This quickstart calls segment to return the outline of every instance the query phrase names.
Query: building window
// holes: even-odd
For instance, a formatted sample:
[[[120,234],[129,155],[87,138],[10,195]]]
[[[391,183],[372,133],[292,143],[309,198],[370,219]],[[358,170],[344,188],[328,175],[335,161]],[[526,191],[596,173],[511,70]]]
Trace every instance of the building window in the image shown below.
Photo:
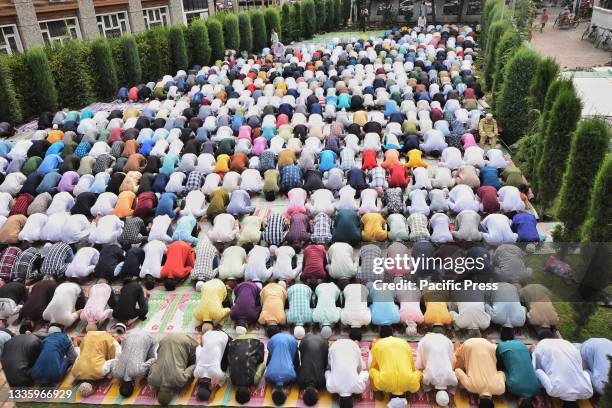
[[[143,14],[146,28],[149,29],[153,27],[160,26],[165,27],[169,25],[169,14],[167,5],[162,7],[143,9]]]
[[[114,38],[119,37],[124,34],[130,32],[129,28],[127,14],[126,12],[120,12],[116,13],[112,13],[108,14],[97,15],[97,22],[100,34],[108,38]]]
[[[480,0],[468,0],[468,3],[466,15],[478,15],[481,13],[482,9],[482,1]]]
[[[67,18],[59,20],[55,20],[43,21],[39,23],[42,34],[45,44],[50,45],[57,43],[63,44],[65,40],[73,38],[81,38],[77,18]]]
[[[4,25],[0,27],[0,54],[12,54],[23,51],[22,45],[16,25]]]
[[[206,19],[209,15],[208,4],[208,0],[183,0],[183,7],[185,14],[186,20],[188,24],[192,21],[198,19]]]

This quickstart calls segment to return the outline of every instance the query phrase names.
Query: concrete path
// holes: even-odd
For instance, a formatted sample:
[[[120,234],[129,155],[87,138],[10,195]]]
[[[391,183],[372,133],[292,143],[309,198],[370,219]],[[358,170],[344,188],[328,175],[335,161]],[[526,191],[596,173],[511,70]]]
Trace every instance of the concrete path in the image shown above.
[[[593,67],[609,64],[612,59],[612,53],[599,49],[595,48],[591,42],[587,41],[582,41],[581,37],[584,31],[590,23],[581,23],[576,29],[559,29],[552,27],[557,14],[557,10],[551,10],[549,22],[542,33],[539,32],[539,26],[534,29],[533,36],[531,42],[532,46],[543,56],[555,57],[560,66],[562,71],[587,70]]]

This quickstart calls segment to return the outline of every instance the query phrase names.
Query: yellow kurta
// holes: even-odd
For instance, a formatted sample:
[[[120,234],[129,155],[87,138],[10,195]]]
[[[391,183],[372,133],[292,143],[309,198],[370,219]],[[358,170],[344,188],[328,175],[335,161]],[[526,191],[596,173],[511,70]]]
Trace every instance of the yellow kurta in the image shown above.
[[[416,149],[411,149],[407,154],[407,156],[408,162],[404,165],[409,168],[415,168],[420,167],[427,168],[428,164],[423,161],[422,158],[422,153],[420,150]]]
[[[215,173],[225,173],[229,172],[229,170],[230,156],[226,154],[220,154],[216,159],[214,170]]]
[[[215,324],[222,324],[222,323],[230,313],[230,309],[222,307],[227,295],[227,289],[224,283],[219,279],[213,279],[204,283],[201,289],[201,298],[194,312],[194,317],[199,324],[206,322],[211,322]]]
[[[80,354],[75,362],[71,372],[75,379],[80,380],[97,380],[103,378],[102,367],[106,361],[115,358],[115,349],[113,337],[108,333],[104,331],[91,331],[86,334],[81,343],[80,348]]]
[[[505,374],[501,371],[497,371],[496,350],[496,346],[487,340],[482,338],[471,338],[463,343],[463,345],[456,351],[457,367],[455,371],[457,378],[461,384],[467,391],[478,395],[482,397],[490,397],[504,394],[505,390]]]
[[[407,392],[414,393],[419,390],[422,376],[422,372],[415,369],[413,353],[412,349],[408,342],[396,337],[387,337],[376,341],[373,346],[370,352],[372,357],[370,366],[369,375],[375,390],[386,392],[396,395],[402,395]]]
[[[363,241],[382,241],[386,240],[388,234],[385,228],[386,222],[384,218],[381,214],[377,213],[367,213],[361,217],[361,222],[363,225],[362,237]]]
[[[258,322],[263,325],[278,325],[286,323],[286,316],[284,307],[287,296],[287,292],[285,288],[279,284],[275,283],[269,283],[261,290],[260,295],[262,305],[262,309]]]

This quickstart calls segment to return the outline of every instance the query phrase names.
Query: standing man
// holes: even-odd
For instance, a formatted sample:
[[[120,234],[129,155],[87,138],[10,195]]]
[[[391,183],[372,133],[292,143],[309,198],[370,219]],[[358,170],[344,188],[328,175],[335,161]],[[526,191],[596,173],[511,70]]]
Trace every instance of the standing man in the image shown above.
[[[479,125],[480,147],[484,149],[487,142],[490,141],[491,148],[495,148],[497,144],[498,127],[496,121],[491,113],[487,113],[484,119],[480,119]]]
[[[540,32],[542,33],[544,28],[547,23],[549,18],[549,13],[548,15],[547,9],[544,8],[540,17],[540,24],[541,22]]]
[[[360,14],[361,22],[361,27],[363,32],[365,32],[367,28],[367,26],[369,15],[369,11],[366,5],[364,4]]]

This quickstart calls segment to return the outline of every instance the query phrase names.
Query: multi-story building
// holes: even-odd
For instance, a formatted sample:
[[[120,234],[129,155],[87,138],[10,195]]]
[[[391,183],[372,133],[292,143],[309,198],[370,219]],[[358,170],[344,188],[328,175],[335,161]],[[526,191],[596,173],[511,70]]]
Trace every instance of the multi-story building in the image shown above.
[[[238,0],[0,0],[0,54],[10,54],[34,47],[44,46],[56,42],[62,42],[70,38],[79,38],[85,40],[90,40],[98,36],[112,38],[127,33],[138,33],[155,26],[168,26],[174,24],[184,24],[196,18],[205,18],[217,12],[234,8],[238,10]]]

